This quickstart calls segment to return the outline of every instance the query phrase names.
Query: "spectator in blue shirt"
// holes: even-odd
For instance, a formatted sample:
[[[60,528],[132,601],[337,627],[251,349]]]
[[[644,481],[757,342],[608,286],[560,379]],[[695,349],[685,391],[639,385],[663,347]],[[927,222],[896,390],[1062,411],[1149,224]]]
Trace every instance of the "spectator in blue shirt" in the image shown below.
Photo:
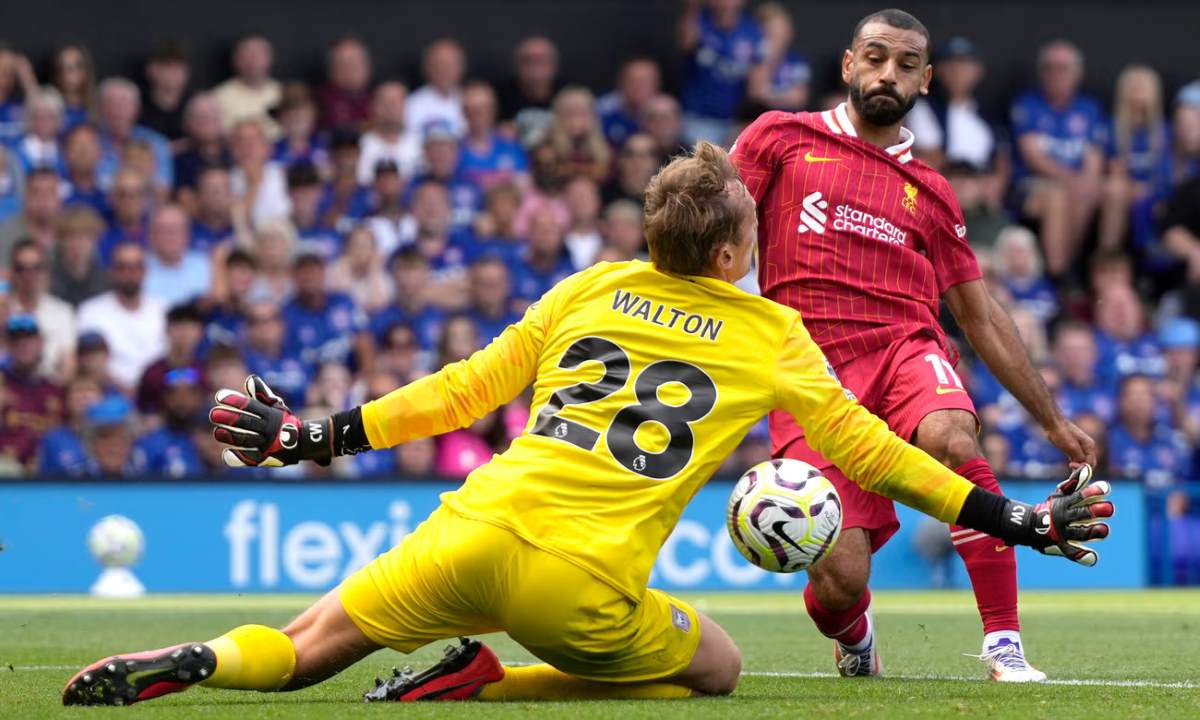
[[[66,419],[64,424],[47,432],[42,437],[38,448],[36,470],[39,475],[66,476],[77,477],[85,474],[87,467],[87,452],[84,441],[84,435],[87,409],[103,398],[101,385],[93,378],[79,375],[67,383],[64,392]]]
[[[366,317],[348,295],[327,292],[325,285],[325,258],[320,249],[302,244],[294,260],[293,271],[295,294],[282,310],[286,328],[285,353],[298,358],[311,369],[328,362],[351,365],[368,370],[372,367],[373,343],[366,325]]]
[[[107,231],[100,239],[98,250],[101,262],[107,266],[110,261],[113,250],[119,245],[125,243],[133,243],[145,247],[147,234],[147,219],[150,203],[150,192],[146,178],[137,170],[131,167],[123,167],[114,176],[109,193],[109,200],[112,210]]]
[[[1043,275],[1036,238],[1031,231],[1021,226],[1010,226],[998,234],[995,251],[995,267],[999,278],[1004,284],[1016,306],[1026,310],[1044,324],[1050,322],[1059,312],[1058,296],[1053,286]]]
[[[615,147],[621,147],[627,138],[641,129],[641,115],[647,103],[661,92],[661,73],[656,60],[648,57],[637,57],[626,61],[621,67],[615,89],[597,99],[596,108],[605,137]]]
[[[298,407],[304,402],[306,389],[311,377],[313,368],[294,355],[285,352],[285,328],[280,308],[274,302],[263,300],[252,304],[246,311],[245,341],[242,354],[249,372],[258,375],[288,402]]]
[[[747,95],[749,100],[765,108],[792,111],[802,110],[808,105],[811,70],[808,60],[795,51],[792,45],[795,35],[792,15],[780,2],[766,2],[755,9],[755,17],[763,35],[763,62],[753,68],[748,79]]]
[[[65,109],[65,126],[68,130],[87,120],[93,109],[95,97],[95,87],[94,66],[86,47],[79,45],[65,45],[56,51],[53,63],[53,83],[63,97]]]
[[[163,398],[162,425],[138,438],[134,446],[134,456],[142,471],[152,476],[175,478],[194,476],[202,472],[204,467],[194,440],[194,428],[204,401],[199,374],[194,368],[185,367],[167,371],[165,378],[166,389]]]
[[[405,183],[397,164],[391,159],[381,159],[376,163],[372,185],[372,214],[362,223],[371,233],[378,248],[377,254],[382,257],[388,257],[402,245],[411,242],[414,230],[412,217],[408,215]]]
[[[436,349],[440,335],[444,313],[430,303],[430,271],[428,261],[415,246],[410,245],[396,252],[388,262],[395,289],[393,302],[371,317],[370,327],[378,342],[383,343],[393,327],[403,325],[411,328],[421,348],[427,352]]]
[[[536,211],[530,219],[529,232],[529,241],[520,256],[520,261],[511,267],[513,295],[518,309],[523,311],[528,305],[536,301],[561,280],[576,272],[564,245],[564,229],[552,209],[545,207]]]
[[[369,215],[372,203],[370,190],[358,182],[359,146],[359,132],[348,128],[337,128],[332,133],[330,143],[330,158],[332,177],[326,185],[318,210],[321,225],[332,228],[343,236],[356,224]]]
[[[1145,375],[1153,377],[1162,377],[1166,367],[1161,351],[1155,338],[1145,327],[1145,311],[1141,301],[1129,286],[1114,286],[1100,289],[1095,305],[1096,339],[1099,360],[1097,367],[1102,383],[1113,389],[1124,377],[1131,375]]]
[[[444,309],[461,309],[467,304],[466,285],[466,267],[470,260],[471,250],[461,235],[452,236],[452,211],[449,191],[444,184],[434,181],[426,181],[417,187],[412,196],[411,204],[413,224],[412,242],[428,264],[430,275],[430,299],[433,304]]]
[[[190,233],[192,249],[210,254],[214,248],[232,242],[235,236],[235,229],[233,219],[233,209],[234,199],[232,182],[228,169],[220,166],[209,166],[201,170],[196,181],[194,210]]]
[[[1016,99],[1011,108],[1012,131],[1015,144],[1014,165],[1015,210],[1039,221],[1048,274],[1056,278],[1065,274],[1075,259],[1102,196],[1104,150],[1107,146],[1106,124],[1100,105],[1092,98],[1078,94],[1083,74],[1083,58],[1078,49],[1068,42],[1060,40],[1044,46],[1038,56],[1039,89],[1027,91]]]
[[[1099,242],[1102,249],[1121,249],[1130,226],[1131,214],[1137,205],[1150,202],[1169,191],[1171,134],[1164,113],[1161,80],[1157,72],[1146,65],[1129,65],[1123,69],[1117,79],[1111,131],[1108,138],[1108,176],[1105,187],[1105,198],[1100,211]]]
[[[753,68],[763,61],[763,35],[758,25],[745,9],[745,0],[686,0],[678,29],[680,49],[686,58],[685,80],[681,95],[685,116],[686,133],[691,141],[706,140],[726,145],[732,130],[732,122],[745,97],[747,80]]]
[[[324,189],[316,167],[310,163],[302,162],[289,166],[286,175],[291,211],[290,220],[297,233],[299,240],[312,246],[320,248],[326,261],[335,257],[341,252],[342,238],[338,231],[324,222],[324,218],[319,211]]]
[[[274,147],[273,160],[287,167],[300,163],[306,163],[324,169],[328,164],[328,151],[326,147],[324,137],[316,134],[318,111],[317,105],[308,87],[304,82],[290,82],[283,88],[281,101],[276,111],[281,134]]]
[[[7,148],[0,144],[0,224],[21,213],[22,207],[22,187],[24,183],[24,171],[23,164],[19,158]]]
[[[415,188],[425,182],[435,181],[444,185],[449,191],[452,208],[452,226],[456,229],[468,228],[476,212],[482,208],[483,195],[480,187],[469,181],[459,174],[459,140],[447,124],[436,122],[424,128],[423,143],[424,172],[413,179],[409,188]]]
[[[195,192],[199,176],[205,167],[231,167],[232,156],[224,141],[224,133],[221,117],[221,108],[213,93],[200,93],[190,99],[185,107],[184,120],[185,138],[176,144],[177,149],[173,159],[174,187],[182,198]]]
[[[1065,415],[1070,418],[1083,413],[1093,413],[1105,422],[1111,422],[1115,414],[1115,404],[1112,390],[1101,383],[1096,373],[1097,353],[1095,337],[1091,328],[1080,323],[1067,321],[1059,325],[1055,334],[1053,348],[1053,358],[1061,379],[1056,397]]]
[[[476,324],[482,341],[485,344],[497,337],[506,327],[520,320],[520,315],[514,312],[511,305],[511,285],[508,269],[504,262],[496,258],[485,257],[474,262],[470,269],[470,283],[471,305],[469,314]]]
[[[1164,322],[1158,334],[1158,341],[1163,353],[1166,365],[1166,375],[1159,383],[1159,394],[1163,401],[1166,416],[1174,427],[1180,428],[1193,446],[1200,442],[1200,385],[1196,372],[1200,358],[1200,323],[1189,317],[1175,317]]]
[[[488,83],[481,81],[471,81],[466,84],[463,91],[463,110],[466,122],[466,133],[459,147],[458,176],[486,193],[493,185],[503,182],[515,182],[523,185],[528,182],[528,161],[525,151],[518,143],[499,134],[496,129],[497,103],[495,91]]]
[[[255,279],[256,263],[252,255],[242,248],[232,247],[221,260],[222,253],[214,253],[214,281],[212,297],[206,308],[201,354],[206,354],[208,349],[216,345],[234,346],[242,342],[245,319],[245,311],[250,300]]]
[[[99,97],[99,113],[102,147],[102,153],[99,171],[102,185],[114,176],[121,165],[126,146],[131,143],[146,143],[153,154],[154,166],[154,184],[165,191],[173,188],[173,163],[167,140],[159,133],[137,124],[140,108],[140,92],[135,84],[125,78],[111,77],[101,83]]]
[[[146,256],[146,275],[144,290],[147,295],[158,298],[170,307],[208,294],[212,284],[211,261],[208,254],[191,248],[190,229],[187,213],[179,205],[167,204],[156,209],[151,216],[148,233],[148,252]]]
[[[107,215],[110,211],[107,194],[100,184],[98,169],[101,156],[100,136],[96,128],[88,123],[80,123],[67,132],[62,141],[63,149],[63,164],[64,206],[79,204],[87,205],[103,216]]]
[[[32,96],[38,91],[38,84],[31,63],[27,57],[7,47],[0,47],[0,145],[11,145],[19,139],[24,131],[24,110],[22,102],[17,96],[18,85],[22,94],[27,98]]]
[[[141,454],[133,452],[135,439],[133,425],[133,413],[129,402],[121,395],[111,394],[89,407],[85,417],[85,443],[87,454],[84,474],[91,477],[112,478],[140,475],[144,469],[141,463]]]
[[[15,149],[22,160],[26,169],[41,168],[50,168],[61,174],[64,169],[63,156],[59,142],[59,137],[63,123],[63,106],[61,97],[58,92],[51,87],[45,87],[27,97],[25,103],[25,134],[16,142]]]
[[[1189,479],[1191,469],[1191,452],[1179,432],[1155,420],[1154,380],[1143,375],[1130,375],[1122,381],[1119,388],[1118,421],[1110,429],[1108,437],[1110,471],[1116,474],[1137,478],[1153,488],[1164,488]]]

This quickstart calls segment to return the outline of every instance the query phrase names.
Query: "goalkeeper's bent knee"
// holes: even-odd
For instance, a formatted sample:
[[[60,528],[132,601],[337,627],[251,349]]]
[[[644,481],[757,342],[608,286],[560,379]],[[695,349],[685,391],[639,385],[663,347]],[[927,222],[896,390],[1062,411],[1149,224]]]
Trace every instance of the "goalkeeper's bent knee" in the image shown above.
[[[215,653],[217,660],[216,668],[212,676],[199,684],[207,687],[267,691],[276,691],[285,686],[291,678],[296,665],[296,652],[291,638],[279,630],[261,625],[244,625],[233,629],[221,636],[206,643]]]

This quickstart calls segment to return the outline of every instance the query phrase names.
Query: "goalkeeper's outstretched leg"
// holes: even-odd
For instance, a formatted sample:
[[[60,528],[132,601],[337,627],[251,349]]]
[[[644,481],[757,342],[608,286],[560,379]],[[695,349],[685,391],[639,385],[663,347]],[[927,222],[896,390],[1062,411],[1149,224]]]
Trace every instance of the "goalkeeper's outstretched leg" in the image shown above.
[[[126,705],[185,690],[197,684],[208,687],[265,691],[288,691],[302,688],[327,679],[381,647],[366,637],[348,617],[335,590],[329,593],[281,630],[259,625],[240,626],[209,642],[192,642],[156,650],[117,655],[100,660],[85,667],[69,680],[63,691],[63,705]]]

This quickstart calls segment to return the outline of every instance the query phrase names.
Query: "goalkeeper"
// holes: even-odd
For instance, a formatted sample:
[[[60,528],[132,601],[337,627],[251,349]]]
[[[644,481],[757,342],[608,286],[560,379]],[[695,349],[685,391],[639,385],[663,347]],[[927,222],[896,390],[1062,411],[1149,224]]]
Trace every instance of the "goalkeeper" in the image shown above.
[[[197,685],[263,691],[293,690],[323,681],[384,646],[407,653],[433,641],[502,630],[547,664],[507,668],[479,641],[463,640],[427,671],[398,673],[368,692],[367,700],[469,699],[668,698],[731,693],[740,675],[740,651],[717,624],[677,598],[647,586],[651,565],[688,501],[757,420],[777,406],[795,417],[816,449],[867,488],[939,518],[1091,566],[1097,555],[1084,543],[1108,536],[1108,486],[1082,467],[1042,504],[1028,505],[980,489],[901,439],[845,393],[794,310],[742,292],[731,283],[748,272],[757,236],[756,208],[723,149],[701,142],[692,156],[676,158],[652,180],[647,190],[645,226],[652,262],[599,264],[558,284],[486,349],[363,406],[325,418],[301,420],[256,376],[247,379],[245,391],[220,390],[210,416],[230,466],[279,466],[378,449],[464,427],[533,385],[533,418],[508,450],[477,470],[402,542],[350,577],[281,630],[245,624],[213,640],[106,658],[79,671],[64,688],[65,704],[130,704]]]

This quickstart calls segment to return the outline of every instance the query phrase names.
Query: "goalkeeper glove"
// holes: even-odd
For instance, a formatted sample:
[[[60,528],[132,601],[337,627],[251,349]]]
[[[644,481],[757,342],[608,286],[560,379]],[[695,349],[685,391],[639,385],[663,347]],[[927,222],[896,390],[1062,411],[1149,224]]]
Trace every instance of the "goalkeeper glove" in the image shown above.
[[[283,400],[257,375],[251,375],[245,380],[245,393],[223,388],[214,395],[216,404],[209,413],[215,439],[228,446],[222,452],[223,461],[230,467],[262,466],[275,467],[297,464],[300,460],[312,460],[323,466],[330,464],[334,445],[332,417],[303,421],[291,411]]]
[[[1110,526],[1103,520],[1114,515],[1114,504],[1106,498],[1111,489],[1109,483],[1102,481],[1094,482],[1091,466],[1082,465],[1071,473],[1043,503],[1031,505],[1010,500],[1006,509],[1007,522],[1019,533],[1014,538],[1019,544],[1026,544],[1047,555],[1061,556],[1084,566],[1094,566],[1098,561],[1098,552],[1083,543],[1105,539],[1109,534]]]

